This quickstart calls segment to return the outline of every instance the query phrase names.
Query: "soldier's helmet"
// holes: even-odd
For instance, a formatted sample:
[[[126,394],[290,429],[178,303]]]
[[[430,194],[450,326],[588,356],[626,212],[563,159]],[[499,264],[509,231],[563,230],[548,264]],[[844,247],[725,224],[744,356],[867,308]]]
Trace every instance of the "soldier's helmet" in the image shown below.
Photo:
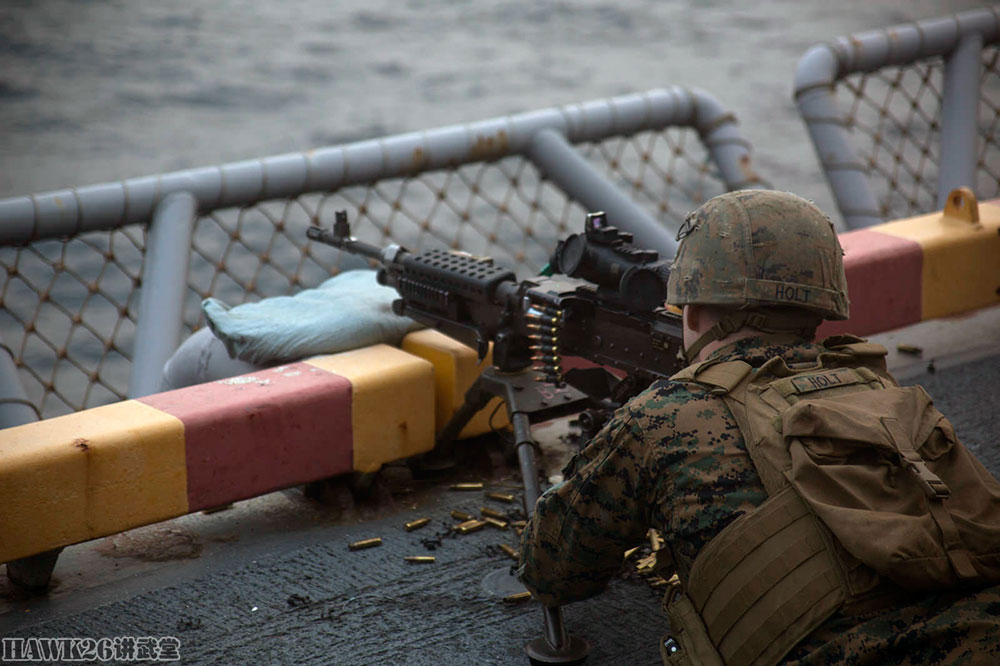
[[[731,192],[712,198],[688,216],[678,233],[681,243],[669,274],[667,303],[674,305],[698,304],[749,309],[774,306],[803,308],[829,319],[847,319],[849,309],[841,246],[830,219],[814,204],[792,193],[766,190],[744,190]]]

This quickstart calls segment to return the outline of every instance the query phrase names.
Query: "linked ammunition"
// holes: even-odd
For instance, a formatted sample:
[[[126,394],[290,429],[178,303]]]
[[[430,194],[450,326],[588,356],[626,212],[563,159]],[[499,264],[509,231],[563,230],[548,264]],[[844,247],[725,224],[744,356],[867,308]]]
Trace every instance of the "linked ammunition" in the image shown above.
[[[493,492],[487,492],[485,497],[492,499],[508,503],[512,503],[515,501],[515,497],[513,494],[509,494]]]
[[[469,482],[471,483],[460,483],[454,484],[451,486],[451,490],[466,491],[482,490],[485,485],[481,482],[475,483]]]
[[[507,522],[505,521],[490,517],[483,518],[483,522],[489,525],[503,530],[507,530]]]
[[[519,560],[519,554],[514,548],[507,544],[500,544],[500,549],[510,557],[516,561]]]
[[[503,520],[506,518],[505,514],[497,510],[487,507],[481,507],[481,513],[483,516]]]
[[[403,558],[406,562],[415,563],[435,563],[435,556],[407,556]]]
[[[529,600],[531,597],[531,593],[527,591],[522,592],[509,595],[503,598],[504,603],[517,603]]]
[[[382,537],[377,537],[358,541],[349,544],[349,550],[354,551],[378,546],[382,545]]]
[[[404,524],[404,528],[406,532],[412,531],[425,526],[430,523],[431,520],[428,516],[423,518],[417,519]]]
[[[474,519],[471,515],[459,510],[452,510],[450,514],[454,519],[461,521],[468,521]]]
[[[525,319],[531,321],[535,322],[539,322],[542,324],[556,325],[558,323],[558,319],[554,316],[529,313],[525,315]]]
[[[459,524],[454,527],[455,530],[461,534],[467,534],[482,529],[487,524],[485,521],[481,520],[472,519]]]
[[[561,358],[557,356],[549,355],[536,355],[531,356],[531,361],[533,362],[545,364],[556,364],[560,362]]]

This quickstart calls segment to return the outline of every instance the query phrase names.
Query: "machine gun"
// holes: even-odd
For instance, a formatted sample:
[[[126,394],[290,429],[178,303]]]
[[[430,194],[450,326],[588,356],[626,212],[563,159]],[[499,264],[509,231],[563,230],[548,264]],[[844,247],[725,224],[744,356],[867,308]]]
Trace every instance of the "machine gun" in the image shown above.
[[[647,387],[654,379],[669,377],[683,366],[681,316],[664,308],[668,270],[655,251],[634,248],[631,235],[610,225],[604,213],[589,213],[582,234],[574,234],[558,244],[550,262],[552,273],[518,281],[513,271],[494,264],[493,260],[455,251],[431,250],[416,254],[394,244],[382,248],[351,238],[346,211],[337,211],[332,231],[313,226],[306,231],[309,238],[379,262],[378,283],[395,288],[401,297],[393,302],[393,311],[439,331],[475,349],[482,361],[492,344],[492,366],[486,369],[467,392],[465,402],[439,434],[439,442],[451,442],[478,411],[497,395],[505,400],[524,484],[525,513],[529,516],[540,494],[531,424],[578,412],[586,434],[597,430],[610,412]],[[526,653],[538,662],[561,663],[584,658],[589,648],[585,640],[566,634],[559,607],[545,607],[545,635],[528,643]],[[589,368],[569,368],[575,358],[591,362]],[[617,375],[599,366],[617,369]]]

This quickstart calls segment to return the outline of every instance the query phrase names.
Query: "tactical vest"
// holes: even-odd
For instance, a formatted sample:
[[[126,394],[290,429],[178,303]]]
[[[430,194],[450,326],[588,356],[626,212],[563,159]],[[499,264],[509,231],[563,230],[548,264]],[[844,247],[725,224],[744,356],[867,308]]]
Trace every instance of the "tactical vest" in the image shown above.
[[[701,550],[693,563],[686,591],[675,584],[664,599],[672,634],[660,643],[664,662],[675,665],[773,666],[801,640],[837,611],[852,614],[885,607],[919,591],[1000,583],[1000,485],[957,439],[952,427],[921,387],[899,387],[885,369],[885,348],[847,335],[823,340],[824,349],[814,361],[790,365],[776,356],[757,369],[742,361],[707,361],[686,368],[671,379],[704,385],[723,398],[734,415],[769,498],[762,505],[732,522]]]

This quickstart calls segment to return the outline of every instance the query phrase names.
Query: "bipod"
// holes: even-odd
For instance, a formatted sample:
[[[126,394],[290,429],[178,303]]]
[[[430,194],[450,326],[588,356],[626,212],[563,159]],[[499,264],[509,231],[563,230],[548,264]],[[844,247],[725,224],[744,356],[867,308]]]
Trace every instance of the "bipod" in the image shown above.
[[[531,424],[577,413],[591,404],[590,398],[582,392],[567,385],[557,386],[540,382],[541,374],[530,370],[503,373],[494,367],[487,367],[466,393],[465,400],[442,430],[438,438],[440,442],[453,441],[472,417],[496,397],[503,399],[513,431],[515,448],[523,481],[525,513],[529,518],[541,493],[535,461],[535,452],[538,447],[531,434]],[[591,649],[587,640],[566,633],[560,607],[543,606],[545,634],[525,644],[525,653],[534,661],[545,663],[565,663],[582,661]]]

